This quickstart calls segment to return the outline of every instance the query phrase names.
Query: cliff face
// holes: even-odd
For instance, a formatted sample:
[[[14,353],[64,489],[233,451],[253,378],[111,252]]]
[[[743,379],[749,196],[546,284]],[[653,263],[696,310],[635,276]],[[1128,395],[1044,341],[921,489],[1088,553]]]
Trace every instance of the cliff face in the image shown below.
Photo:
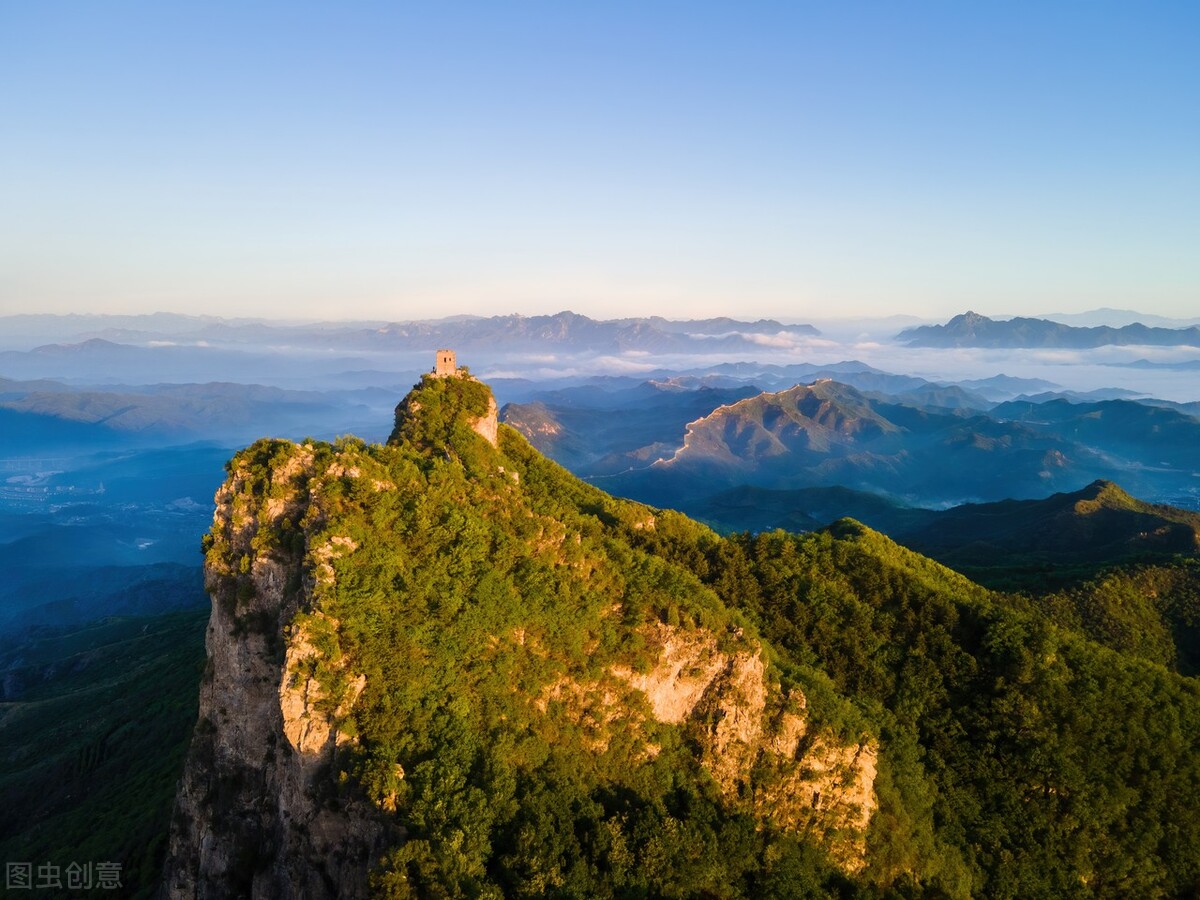
[[[829,732],[808,727],[805,695],[796,688],[786,694],[769,680],[761,646],[750,645],[732,652],[719,650],[714,634],[703,631],[690,631],[659,624],[647,630],[647,640],[657,650],[653,668],[641,673],[616,668],[613,673],[645,695],[656,721],[687,726],[692,731],[703,765],[729,800],[750,796],[755,814],[818,838],[845,870],[858,871],[865,865],[866,831],[877,804],[873,792],[878,748],[870,741],[845,743]],[[751,775],[755,767],[772,771],[771,787],[757,788]]]
[[[362,676],[352,676],[346,698],[331,710],[327,693],[312,676],[309,665],[322,655],[300,609],[311,604],[302,574],[303,554],[278,545],[278,535],[303,535],[303,519],[309,512],[307,484],[312,475],[312,453],[298,446],[270,475],[271,498],[255,497],[249,460],[240,460],[218,493],[205,584],[213,599],[206,639],[209,662],[201,689],[200,715],[178,794],[163,885],[163,895],[173,898],[249,896],[325,898],[368,896],[367,872],[384,845],[389,826],[372,806],[360,797],[338,792],[328,777],[345,739],[337,728],[366,683]],[[316,558],[331,556],[317,547]]]
[[[686,854],[663,843],[665,833],[701,852],[688,809],[710,810],[696,821],[753,822],[768,835],[762,853],[790,853],[796,838],[816,843],[844,873],[863,869],[868,825],[874,810],[875,741],[865,734],[849,739],[810,721],[804,692],[773,670],[767,649],[684,567],[650,551],[656,542],[715,542],[716,536],[681,517],[606,497],[541,459],[511,430],[497,430],[490,390],[469,379],[430,379],[400,405],[390,447],[262,441],[237,456],[220,491],[206,551],[206,579],[213,603],[199,721],[178,795],[163,888],[166,897],[337,897],[546,891],[566,887],[579,860],[633,888],[643,854],[669,874]],[[563,832],[605,834],[563,851],[538,842]],[[573,808],[574,824],[556,821]]]

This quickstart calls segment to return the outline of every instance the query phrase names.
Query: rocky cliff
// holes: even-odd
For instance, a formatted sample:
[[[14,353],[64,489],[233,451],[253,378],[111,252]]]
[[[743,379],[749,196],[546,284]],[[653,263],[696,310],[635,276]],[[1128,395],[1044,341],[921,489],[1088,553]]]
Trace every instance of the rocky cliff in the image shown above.
[[[178,794],[163,888],[166,897],[366,897],[368,872],[389,838],[389,823],[359,795],[338,790],[330,775],[345,737],[337,728],[366,683],[361,676],[352,676],[346,696],[331,709],[327,692],[313,676],[314,662],[338,667],[344,661],[328,659],[311,621],[335,632],[337,623],[301,612],[312,608],[311,588],[325,576],[329,559],[347,548],[336,541],[304,550],[304,519],[314,512],[308,488],[314,477],[312,448],[292,445],[271,469],[265,498],[256,494],[253,467],[262,460],[244,456],[232,464],[229,478],[218,492],[206,561],[206,584],[213,601],[206,639],[209,660],[201,690],[199,719]]]

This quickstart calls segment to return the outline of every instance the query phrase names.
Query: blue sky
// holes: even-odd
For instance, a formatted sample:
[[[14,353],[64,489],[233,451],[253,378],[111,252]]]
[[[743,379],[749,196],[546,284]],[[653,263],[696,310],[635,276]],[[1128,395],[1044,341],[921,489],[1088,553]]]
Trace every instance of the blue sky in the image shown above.
[[[799,320],[849,315],[1053,312],[1117,305],[1175,317],[1200,315],[1200,5],[1185,2],[541,3],[21,3],[0,1],[0,313],[177,311],[215,314],[397,319],[459,313],[544,312],[567,308],[595,315],[768,315]]]

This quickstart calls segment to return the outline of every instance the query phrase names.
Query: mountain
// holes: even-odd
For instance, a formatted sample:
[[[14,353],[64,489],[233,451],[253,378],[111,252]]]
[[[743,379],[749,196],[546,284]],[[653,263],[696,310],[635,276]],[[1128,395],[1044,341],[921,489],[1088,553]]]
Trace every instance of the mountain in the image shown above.
[[[636,350],[663,352],[687,352],[757,346],[748,336],[787,333],[795,335],[817,335],[816,329],[808,325],[785,325],[767,320],[750,323],[726,319],[671,322],[657,317],[600,321],[575,313],[565,311],[553,315],[527,316],[514,315],[428,323],[396,323],[368,332],[354,333],[353,347],[374,345],[405,346],[414,344],[423,347],[434,343],[466,349],[485,348],[502,342],[510,350],[557,348],[609,353]]]
[[[61,385],[47,391],[40,382],[16,382],[8,382],[9,390],[0,396],[0,420],[9,424],[0,438],[0,448],[13,455],[44,454],[49,446],[61,450],[71,447],[76,453],[100,447],[208,439],[245,441],[271,431],[288,433],[297,428],[330,429],[346,426],[348,415],[363,419],[366,406],[346,402],[346,398],[308,391],[289,391],[271,387],[220,382],[201,384],[159,384],[144,386],[117,386],[109,390],[73,388]]]
[[[764,334],[773,334],[786,333],[800,335],[815,336],[820,334],[819,330],[809,324],[783,324],[774,320],[761,319],[751,322],[737,320],[727,317],[721,317],[699,320],[669,320],[656,316],[645,319],[621,320],[647,324],[664,332],[687,334],[720,335],[737,333]]]
[[[831,380],[821,380],[809,385],[799,385],[777,393],[764,393],[717,409],[688,425],[682,445],[672,458],[661,462],[663,467],[680,465],[731,466],[752,470],[778,457],[786,456],[798,466],[833,455],[846,455],[866,443],[899,433],[899,428],[875,412],[862,394],[854,389]]]
[[[662,455],[669,455],[678,445],[664,442],[662,438],[679,437],[689,422],[724,404],[733,403],[758,393],[752,386],[718,388],[700,387],[694,390],[675,390],[672,383],[643,383],[632,389],[598,395],[586,389],[575,389],[542,394],[546,399],[524,404],[506,404],[501,411],[501,420],[516,428],[539,450],[572,469],[586,469],[592,473],[620,472],[632,466],[645,465]]]
[[[1026,401],[1039,404],[1055,400],[1066,400],[1077,403],[1084,403],[1109,400],[1138,398],[1145,396],[1139,392],[1120,388],[1102,388],[1089,391],[1047,391],[1034,394],[1022,394],[1011,399],[1018,401]],[[1161,405],[1173,405],[1163,401]]]
[[[809,535],[719,536],[682,515],[607,496],[543,458],[513,429],[497,424],[488,387],[467,377],[426,378],[400,404],[389,444],[260,441],[231,460],[206,546],[206,580],[213,599],[200,713],[178,793],[164,878],[166,896],[754,896],[1063,896],[1087,888],[1100,895],[1183,896],[1200,881],[1200,819],[1193,793],[1200,776],[1200,695],[1194,683],[1145,658],[1108,649],[1078,630],[993,593],[850,519]],[[790,408],[831,435],[854,436],[873,422],[835,387],[790,396]],[[776,436],[771,409],[759,403],[765,433]]]
[[[775,490],[750,486],[739,486],[685,505],[690,514],[721,532],[768,531],[778,528],[793,532],[816,531],[841,518],[852,518],[893,537],[920,526],[939,515],[939,511],[908,506],[878,494],[837,486]]]
[[[30,352],[47,356],[79,356],[95,354],[105,356],[120,354],[136,354],[140,352],[140,348],[99,338],[92,338],[81,342],[64,344],[60,343],[42,345],[35,348]]]
[[[916,347],[975,347],[998,348],[1043,347],[1084,349],[1112,345],[1200,346],[1200,326],[1174,329],[1148,326],[1136,323],[1116,328],[1108,326],[1078,327],[1042,319],[1018,317],[1000,322],[971,311],[954,317],[944,325],[927,325],[904,330],[897,335],[897,340]]]
[[[1200,513],[1136,499],[1111,482],[1099,480],[1079,490],[1055,494],[1046,498],[965,504],[940,510],[906,506],[880,495],[838,487],[773,490],[744,486],[715,494],[694,508],[698,515],[722,531],[763,531],[781,527],[790,530],[816,530],[846,516],[858,519],[903,544],[985,584],[996,585],[992,577],[999,571],[1010,584],[1015,573],[1027,568],[1037,580],[1076,580],[1113,565],[1200,555]]]
[[[841,517],[854,516],[892,538],[992,588],[1024,591],[1044,616],[1108,646],[1152,661],[1190,676],[1200,675],[1200,513],[1139,501],[1110,482],[1098,481],[1080,490],[1035,500],[963,505],[942,511],[907,507],[880,496],[837,487],[774,491],[745,486],[720,493],[691,508],[705,521],[723,531],[816,530]]]
[[[929,384],[917,388],[888,393],[865,390],[866,394],[873,399],[889,402],[895,402],[920,408],[929,408],[943,410],[963,410],[986,411],[996,404],[981,394],[966,389],[959,385],[941,385]]]
[[[1038,573],[1034,577],[1059,581],[1132,559],[1170,558],[1181,554],[1196,555],[1200,548],[1200,513],[1139,501],[1111,482],[1097,481],[1080,490],[1037,500],[1012,500],[986,504],[969,504],[930,514],[925,522],[898,528],[892,532],[900,542],[986,583],[995,570],[1003,571],[1007,579],[1020,564]]]
[[[1177,371],[1191,371],[1200,370],[1200,360],[1195,359],[1178,362],[1154,362],[1144,359],[1140,359],[1135,361],[1126,363],[1106,363],[1106,365],[1139,369]]]
[[[991,587],[1044,588],[1047,584],[1077,583],[1109,567],[1133,562],[1146,563],[1200,555],[1200,513],[1137,500],[1112,482],[1098,480],[1083,488],[1038,499],[965,504],[942,510],[910,507],[878,494],[835,487],[774,490],[745,486],[723,491],[687,505],[690,512],[721,531],[817,530],[844,516],[858,519],[901,543]]]
[[[542,459],[511,429],[495,430],[494,405],[487,387],[468,378],[428,378],[401,403],[390,445],[258,443],[233,459],[207,545],[207,580],[214,597],[209,636],[211,664],[174,821],[165,883],[170,896],[299,893],[309,896],[362,896],[371,887],[383,893],[543,892],[552,887],[583,895],[625,884],[658,893],[707,882],[747,893],[802,870],[819,883],[861,869],[874,792],[877,740],[855,722],[844,700],[806,695],[797,675],[775,668],[752,624],[726,606],[680,562],[653,553],[641,534],[703,543],[716,537],[678,515],[610,499]],[[809,861],[799,835],[818,839],[818,858]],[[747,854],[719,854],[730,839],[743,844]]]
[[[1012,399],[1021,394],[1053,391],[1062,389],[1060,385],[1042,379],[1022,378],[1000,374],[989,378],[964,380],[954,383],[962,388],[992,401],[1003,401]]]
[[[43,415],[37,412],[8,408],[0,401],[0,454],[4,457],[64,457],[116,447],[126,443],[124,436],[91,423],[76,421],[54,415]]]
[[[1045,434],[1063,435],[1121,459],[1120,465],[1135,477],[1139,470],[1172,469],[1194,477],[1200,470],[1200,458],[1195,451],[1200,445],[1200,419],[1178,408],[1164,407],[1122,399],[1080,404],[1063,398],[1045,402],[1011,401],[992,408],[990,415],[1011,422],[1018,422]]]
[[[681,384],[689,378],[704,378],[712,387],[753,384],[762,389],[777,389],[824,379],[831,379],[863,390],[890,393],[933,387],[932,383],[923,378],[886,372],[857,360],[845,360],[837,363],[827,364],[797,363],[784,365],[756,362],[723,363],[706,368],[686,371],[670,380]],[[729,379],[715,382],[711,379]]]
[[[229,341],[209,341],[199,338],[179,341],[152,334],[139,336],[141,343],[120,343],[98,338],[76,343],[44,345],[31,350],[0,350],[0,369],[6,376],[30,379],[64,379],[72,382],[93,384],[100,382],[142,383],[163,378],[165,372],[178,381],[232,381],[294,384],[303,379],[326,373],[369,368],[366,357],[331,354],[329,346],[321,346],[319,336],[311,336],[300,347],[274,343],[287,341],[286,336],[267,329],[258,345]]]
[[[1200,318],[1171,318],[1127,309],[1099,308],[1079,313],[1054,313],[1046,314],[1036,317],[1074,326],[1107,326],[1116,328],[1135,323],[1151,326],[1178,328],[1200,324]]]
[[[532,403],[507,405],[502,416],[550,457],[608,490],[644,502],[674,506],[703,517],[706,497],[741,484],[774,490],[837,486],[884,495],[905,505],[940,507],[1013,498],[1024,499],[1075,489],[1098,479],[1119,481],[1140,497],[1190,508],[1200,506],[1197,459],[1191,449],[1200,439],[1195,411],[1187,404],[1121,400],[1091,402],[1087,395],[1058,395],[998,403],[955,385],[932,385],[889,393],[859,390],[830,379],[752,395],[753,387],[709,389],[707,380],[670,378],[624,387],[588,385],[532,394]],[[983,389],[1008,394],[1031,385],[1002,376]]]
[[[614,474],[605,487],[651,503],[675,503],[693,511],[695,502],[719,490],[742,484],[775,489],[839,486],[888,495],[909,503],[946,504],[1044,494],[1047,488],[1075,486],[1111,471],[1103,457],[1055,432],[969,410],[911,406],[895,396],[888,403],[831,380],[764,394],[721,407],[688,425],[679,449],[648,466]]]
[[[818,330],[809,324],[785,324],[772,320],[742,321],[726,317],[694,320],[669,320],[659,317],[598,320],[566,310],[557,314],[532,316],[454,317],[436,320],[399,322],[297,323],[162,315],[138,317],[42,317],[34,316],[0,317],[0,328],[10,328],[14,336],[55,335],[55,343],[35,347],[33,353],[39,356],[92,354],[112,360],[115,354],[128,354],[175,345],[174,349],[259,347],[352,351],[381,351],[424,350],[433,344],[476,350],[504,343],[506,350],[581,350],[604,353],[631,350],[701,352],[734,347],[753,349],[764,339],[787,335],[798,337],[819,335]],[[20,359],[18,354],[0,354],[0,359]]]

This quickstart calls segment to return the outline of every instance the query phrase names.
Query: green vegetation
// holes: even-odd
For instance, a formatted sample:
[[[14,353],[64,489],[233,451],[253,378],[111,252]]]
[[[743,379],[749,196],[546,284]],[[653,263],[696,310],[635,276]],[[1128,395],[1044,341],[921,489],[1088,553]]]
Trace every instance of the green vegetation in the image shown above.
[[[425,379],[401,405],[390,445],[261,442],[235,458],[230,470],[242,480],[234,506],[272,524],[243,549],[219,526],[207,543],[211,573],[248,585],[244,553],[267,554],[289,565],[304,558],[305,622],[327,665],[313,669],[336,709],[352,672],[366,675],[366,687],[342,728],[357,740],[336,761],[338,791],[363,791],[408,836],[384,858],[374,881],[381,896],[737,897],[806,896],[1172,897],[1200,891],[1200,683],[1172,672],[1164,634],[1142,634],[1106,597],[1138,593],[1146,573],[1040,605],[998,595],[848,519],[814,534],[719,535],[681,515],[614,499],[570,476],[505,427],[495,449],[468,428],[487,409],[487,388],[469,379]],[[614,723],[581,685],[605,685],[616,667],[645,672],[655,661],[645,635],[654,622],[707,630],[731,653],[766,642],[769,682],[805,694],[810,727],[880,743],[875,812],[862,871],[838,867],[821,832],[786,827],[756,813],[751,799],[770,785],[770,772],[754,770],[742,798],[725,795],[699,760],[700,734],[653,721],[633,697]],[[1166,628],[1195,629],[1195,595],[1181,576],[1163,613]],[[294,511],[270,520],[264,498]]]
[[[389,440],[390,444],[406,444],[421,452],[443,451],[450,447],[464,448],[471,446],[469,421],[487,415],[491,392],[486,385],[469,377],[467,367],[460,367],[461,378],[442,378],[426,375],[418,386],[397,408],[395,427]]]
[[[204,662],[203,638],[206,609],[142,618],[106,619],[75,630],[47,632],[0,653],[0,669],[5,675],[5,699],[0,709],[0,860],[61,866],[102,862],[120,863],[123,890],[112,896],[151,897],[157,888],[167,839],[167,826],[186,746],[197,716],[197,688]],[[22,896],[62,896],[62,891],[21,891]]]
[[[896,532],[898,540],[995,589],[1040,591],[1082,582],[1119,563],[1167,562],[1180,554],[1195,555],[1200,546],[1200,513],[1139,501],[1111,482],[1097,481],[1080,490],[1042,499],[965,505],[931,515],[929,522]]]
[[[750,647],[754,630],[747,619],[727,609],[695,575],[631,544],[629,537],[648,527],[676,542],[717,542],[715,534],[679,516],[612,499],[539,456],[514,432],[503,428],[498,452],[463,424],[486,410],[487,388],[462,379],[427,379],[400,410],[393,445],[315,444],[303,481],[306,497],[296,506],[310,548],[356,545],[357,549],[334,560],[335,580],[315,579],[309,611],[296,620],[327,660],[346,659],[368,684],[345,728],[358,738],[357,750],[342,761],[343,776],[396,816],[409,839],[390,854],[377,877],[380,893],[390,896],[685,895],[702,889],[745,896],[793,895],[801,877],[818,893],[844,880],[823,851],[725,801],[681,729],[658,725],[641,708],[631,714],[638,727],[613,726],[582,710],[569,690],[556,696],[552,685],[603,683],[615,665],[644,671],[653,661],[639,625],[662,621],[710,629],[725,647]],[[246,497],[270,497],[277,473],[293,465],[302,448],[282,442],[259,442],[232,463]],[[209,540],[210,567],[245,578],[223,531],[217,529]],[[288,559],[291,542],[282,531],[258,534],[258,550]],[[317,674],[336,708],[347,680],[332,665]],[[317,612],[339,624],[335,634],[315,624]]]
[[[1110,648],[1160,664],[1189,676],[1200,676],[1200,559],[1181,559],[1170,565],[1144,565],[1113,569],[1085,583],[1059,592],[1036,597],[1034,603],[1041,612],[1060,626],[1074,630]]]
[[[994,590],[1043,593],[1088,581],[1119,564],[1124,566],[1169,563],[1181,556],[1195,556],[1200,548],[1200,513],[1137,500],[1113,483],[1098,480],[1077,491],[1055,494],[1044,499],[970,503],[939,511],[903,506],[879,495],[842,488],[811,488],[772,490],[744,486],[717,494],[688,509],[721,531],[814,530],[842,517],[853,517],[910,548],[935,559]]]
[[[779,532],[731,541],[760,590],[753,598],[765,635],[778,646],[809,657],[831,675],[835,689],[859,702],[879,725],[897,797],[880,796],[882,817],[893,827],[877,829],[875,850],[903,880],[941,882],[941,890],[993,896],[1170,896],[1194,891],[1200,877],[1200,817],[1194,808],[1200,767],[1200,685],[1143,660],[1106,650],[1036,615],[1021,611],[951,572],[848,520],[822,533],[798,537]]]

